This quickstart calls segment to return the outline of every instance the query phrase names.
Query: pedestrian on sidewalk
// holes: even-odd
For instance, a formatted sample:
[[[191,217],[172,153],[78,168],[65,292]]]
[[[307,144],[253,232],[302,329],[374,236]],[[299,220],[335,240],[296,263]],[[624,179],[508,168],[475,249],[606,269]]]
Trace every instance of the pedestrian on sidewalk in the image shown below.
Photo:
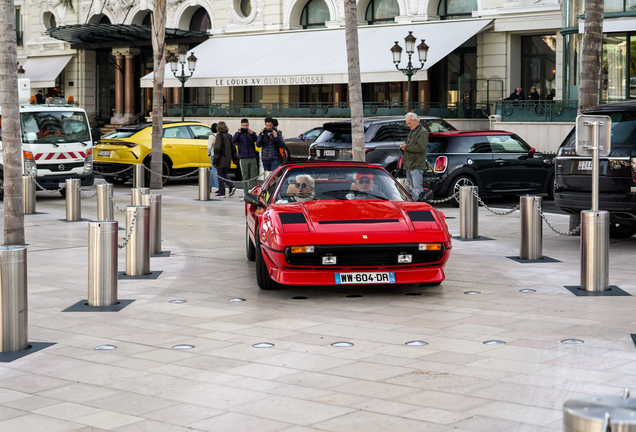
[[[278,167],[282,162],[281,150],[284,146],[282,135],[273,127],[274,120],[270,117],[265,118],[265,127],[261,132],[258,137],[256,144],[257,147],[261,148],[261,159],[264,171],[272,171]]]
[[[230,196],[234,194],[235,189],[232,183],[228,179],[228,171],[231,165],[232,157],[232,138],[228,132],[228,128],[225,122],[222,121],[218,123],[217,128],[218,133],[215,141],[214,148],[213,166],[216,168],[219,176],[219,198],[226,198],[225,185],[228,186]]]
[[[428,133],[421,125],[417,114],[410,112],[405,115],[406,124],[411,130],[405,142],[400,145],[400,149],[404,152],[403,161],[402,163],[406,171],[407,178],[413,190],[411,194],[414,200],[417,202],[424,190],[423,185],[423,174],[427,167],[427,161]]]
[[[256,186],[256,178],[259,174],[258,161],[258,154],[255,148],[255,144],[257,140],[257,136],[255,132],[250,129],[248,119],[244,118],[241,121],[241,128],[236,132],[232,138],[232,143],[237,145],[238,149],[238,156],[240,168],[243,179],[243,187],[244,193],[248,193],[252,188]],[[248,182],[244,181],[248,179],[253,179]]]
[[[211,126],[211,134],[208,139],[207,153],[210,158],[211,163],[210,180],[210,184],[211,188],[219,188],[219,184],[217,176],[217,171],[215,167],[213,162],[214,156],[214,145],[217,134],[217,123],[213,123]],[[217,194],[218,196],[218,189]]]

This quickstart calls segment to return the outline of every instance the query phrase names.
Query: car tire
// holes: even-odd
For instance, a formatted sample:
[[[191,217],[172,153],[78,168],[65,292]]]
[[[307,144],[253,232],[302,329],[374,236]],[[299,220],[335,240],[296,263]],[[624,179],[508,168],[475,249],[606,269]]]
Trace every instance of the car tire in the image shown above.
[[[465,175],[461,175],[454,179],[448,191],[447,197],[450,197],[458,193],[461,186],[476,186],[476,182],[472,177]],[[451,206],[457,208],[459,207],[459,201],[456,197],[448,201]]]
[[[270,277],[267,266],[265,263],[262,253],[260,242],[258,235],[255,236],[256,241],[255,248],[256,272],[257,283],[259,287],[263,290],[272,290],[280,288],[280,284],[276,282]]]
[[[632,237],[636,234],[636,222],[631,223],[610,223],[609,232],[611,238],[620,239],[624,239]]]
[[[554,173],[553,173],[549,176],[547,186],[547,199],[550,200],[554,200],[554,193],[556,186],[556,181]]]
[[[249,261],[255,261],[256,259],[256,251],[255,246],[251,239],[249,235],[249,229],[246,223],[246,256]]]
[[[284,157],[282,163],[286,163],[290,162],[291,158],[291,155],[289,150],[287,146],[284,146],[283,150],[284,154]]]
[[[172,166],[171,161],[168,157],[164,155],[162,161],[162,172],[163,176],[171,176],[171,167]],[[149,170],[145,170],[144,179],[144,187],[150,187],[150,182],[151,173]],[[145,167],[149,169],[151,162],[151,158],[152,157],[148,156],[143,163]],[[162,177],[162,185],[165,185],[169,179],[167,177]]]

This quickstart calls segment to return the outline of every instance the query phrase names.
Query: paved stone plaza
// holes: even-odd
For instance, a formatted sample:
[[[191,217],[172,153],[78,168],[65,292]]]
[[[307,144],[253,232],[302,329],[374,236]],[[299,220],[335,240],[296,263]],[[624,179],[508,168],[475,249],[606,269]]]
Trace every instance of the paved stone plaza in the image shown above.
[[[135,301],[119,312],[61,312],[87,296],[87,221],[65,223],[65,201],[58,195],[38,191],[37,214],[24,217],[28,247],[29,341],[54,344],[18,360],[0,364],[0,432],[118,431],[123,432],[205,431],[222,432],[301,432],[318,431],[351,432],[421,431],[496,432],[562,431],[562,405],[567,399],[588,394],[621,394],[624,387],[636,387],[636,350],[629,333],[636,333],[634,297],[576,297],[563,287],[579,284],[579,237],[560,237],[544,226],[544,254],[560,262],[520,264],[506,257],[519,255],[519,213],[497,217],[480,208],[480,233],[492,240],[466,242],[455,240],[441,287],[403,286],[296,287],[268,292],[257,289],[254,263],[246,261],[244,248],[245,222],[241,194],[224,200],[199,202],[196,183],[176,183],[163,190],[163,251],[170,251],[170,257],[151,258],[151,270],[163,271],[157,280],[119,280],[119,298]],[[611,242],[610,283],[636,296],[634,261],[636,238]],[[459,235],[459,210],[443,205],[452,234]],[[82,199],[82,217],[96,218],[96,199]],[[121,207],[130,200],[129,186],[115,186],[115,198]],[[562,230],[567,230],[568,217],[550,213],[549,220]],[[584,340],[579,346],[560,343],[566,337]],[[114,351],[98,351],[93,347],[106,344],[118,346]],[[428,342],[428,346],[405,346],[414,339]],[[484,345],[486,340],[503,340],[506,346]],[[272,342],[274,348],[252,348],[259,342]],[[354,343],[351,347],[331,347],[340,340]],[[124,270],[125,252],[119,251],[119,270]],[[173,350],[179,344],[195,345],[191,350]],[[125,213],[116,212],[116,218],[123,226]],[[535,289],[536,293],[519,293],[523,288]],[[229,302],[233,298],[244,298],[245,302]],[[169,303],[180,298],[186,303]]]

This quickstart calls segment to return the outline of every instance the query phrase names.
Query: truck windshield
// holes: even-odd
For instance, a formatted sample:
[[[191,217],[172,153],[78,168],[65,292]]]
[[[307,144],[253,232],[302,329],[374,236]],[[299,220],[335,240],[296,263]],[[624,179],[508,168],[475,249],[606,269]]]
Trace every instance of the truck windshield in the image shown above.
[[[66,143],[90,141],[90,132],[85,113],[80,111],[41,111],[33,112],[21,113],[21,120],[22,138],[24,143]]]

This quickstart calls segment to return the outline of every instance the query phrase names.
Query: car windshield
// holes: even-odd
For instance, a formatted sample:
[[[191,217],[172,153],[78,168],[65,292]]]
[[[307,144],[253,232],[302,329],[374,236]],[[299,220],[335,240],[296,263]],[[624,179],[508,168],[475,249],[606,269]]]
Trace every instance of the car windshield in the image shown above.
[[[89,127],[84,112],[76,111],[42,111],[40,112],[35,112],[21,113],[21,120],[23,143],[66,143],[90,141],[90,136]]]
[[[370,166],[331,166],[329,167],[302,167],[290,168],[272,180],[265,188],[264,193],[273,195],[265,197],[269,201],[278,204],[312,201],[345,200],[364,199],[391,201],[413,201],[410,197],[387,172],[382,169]]]

